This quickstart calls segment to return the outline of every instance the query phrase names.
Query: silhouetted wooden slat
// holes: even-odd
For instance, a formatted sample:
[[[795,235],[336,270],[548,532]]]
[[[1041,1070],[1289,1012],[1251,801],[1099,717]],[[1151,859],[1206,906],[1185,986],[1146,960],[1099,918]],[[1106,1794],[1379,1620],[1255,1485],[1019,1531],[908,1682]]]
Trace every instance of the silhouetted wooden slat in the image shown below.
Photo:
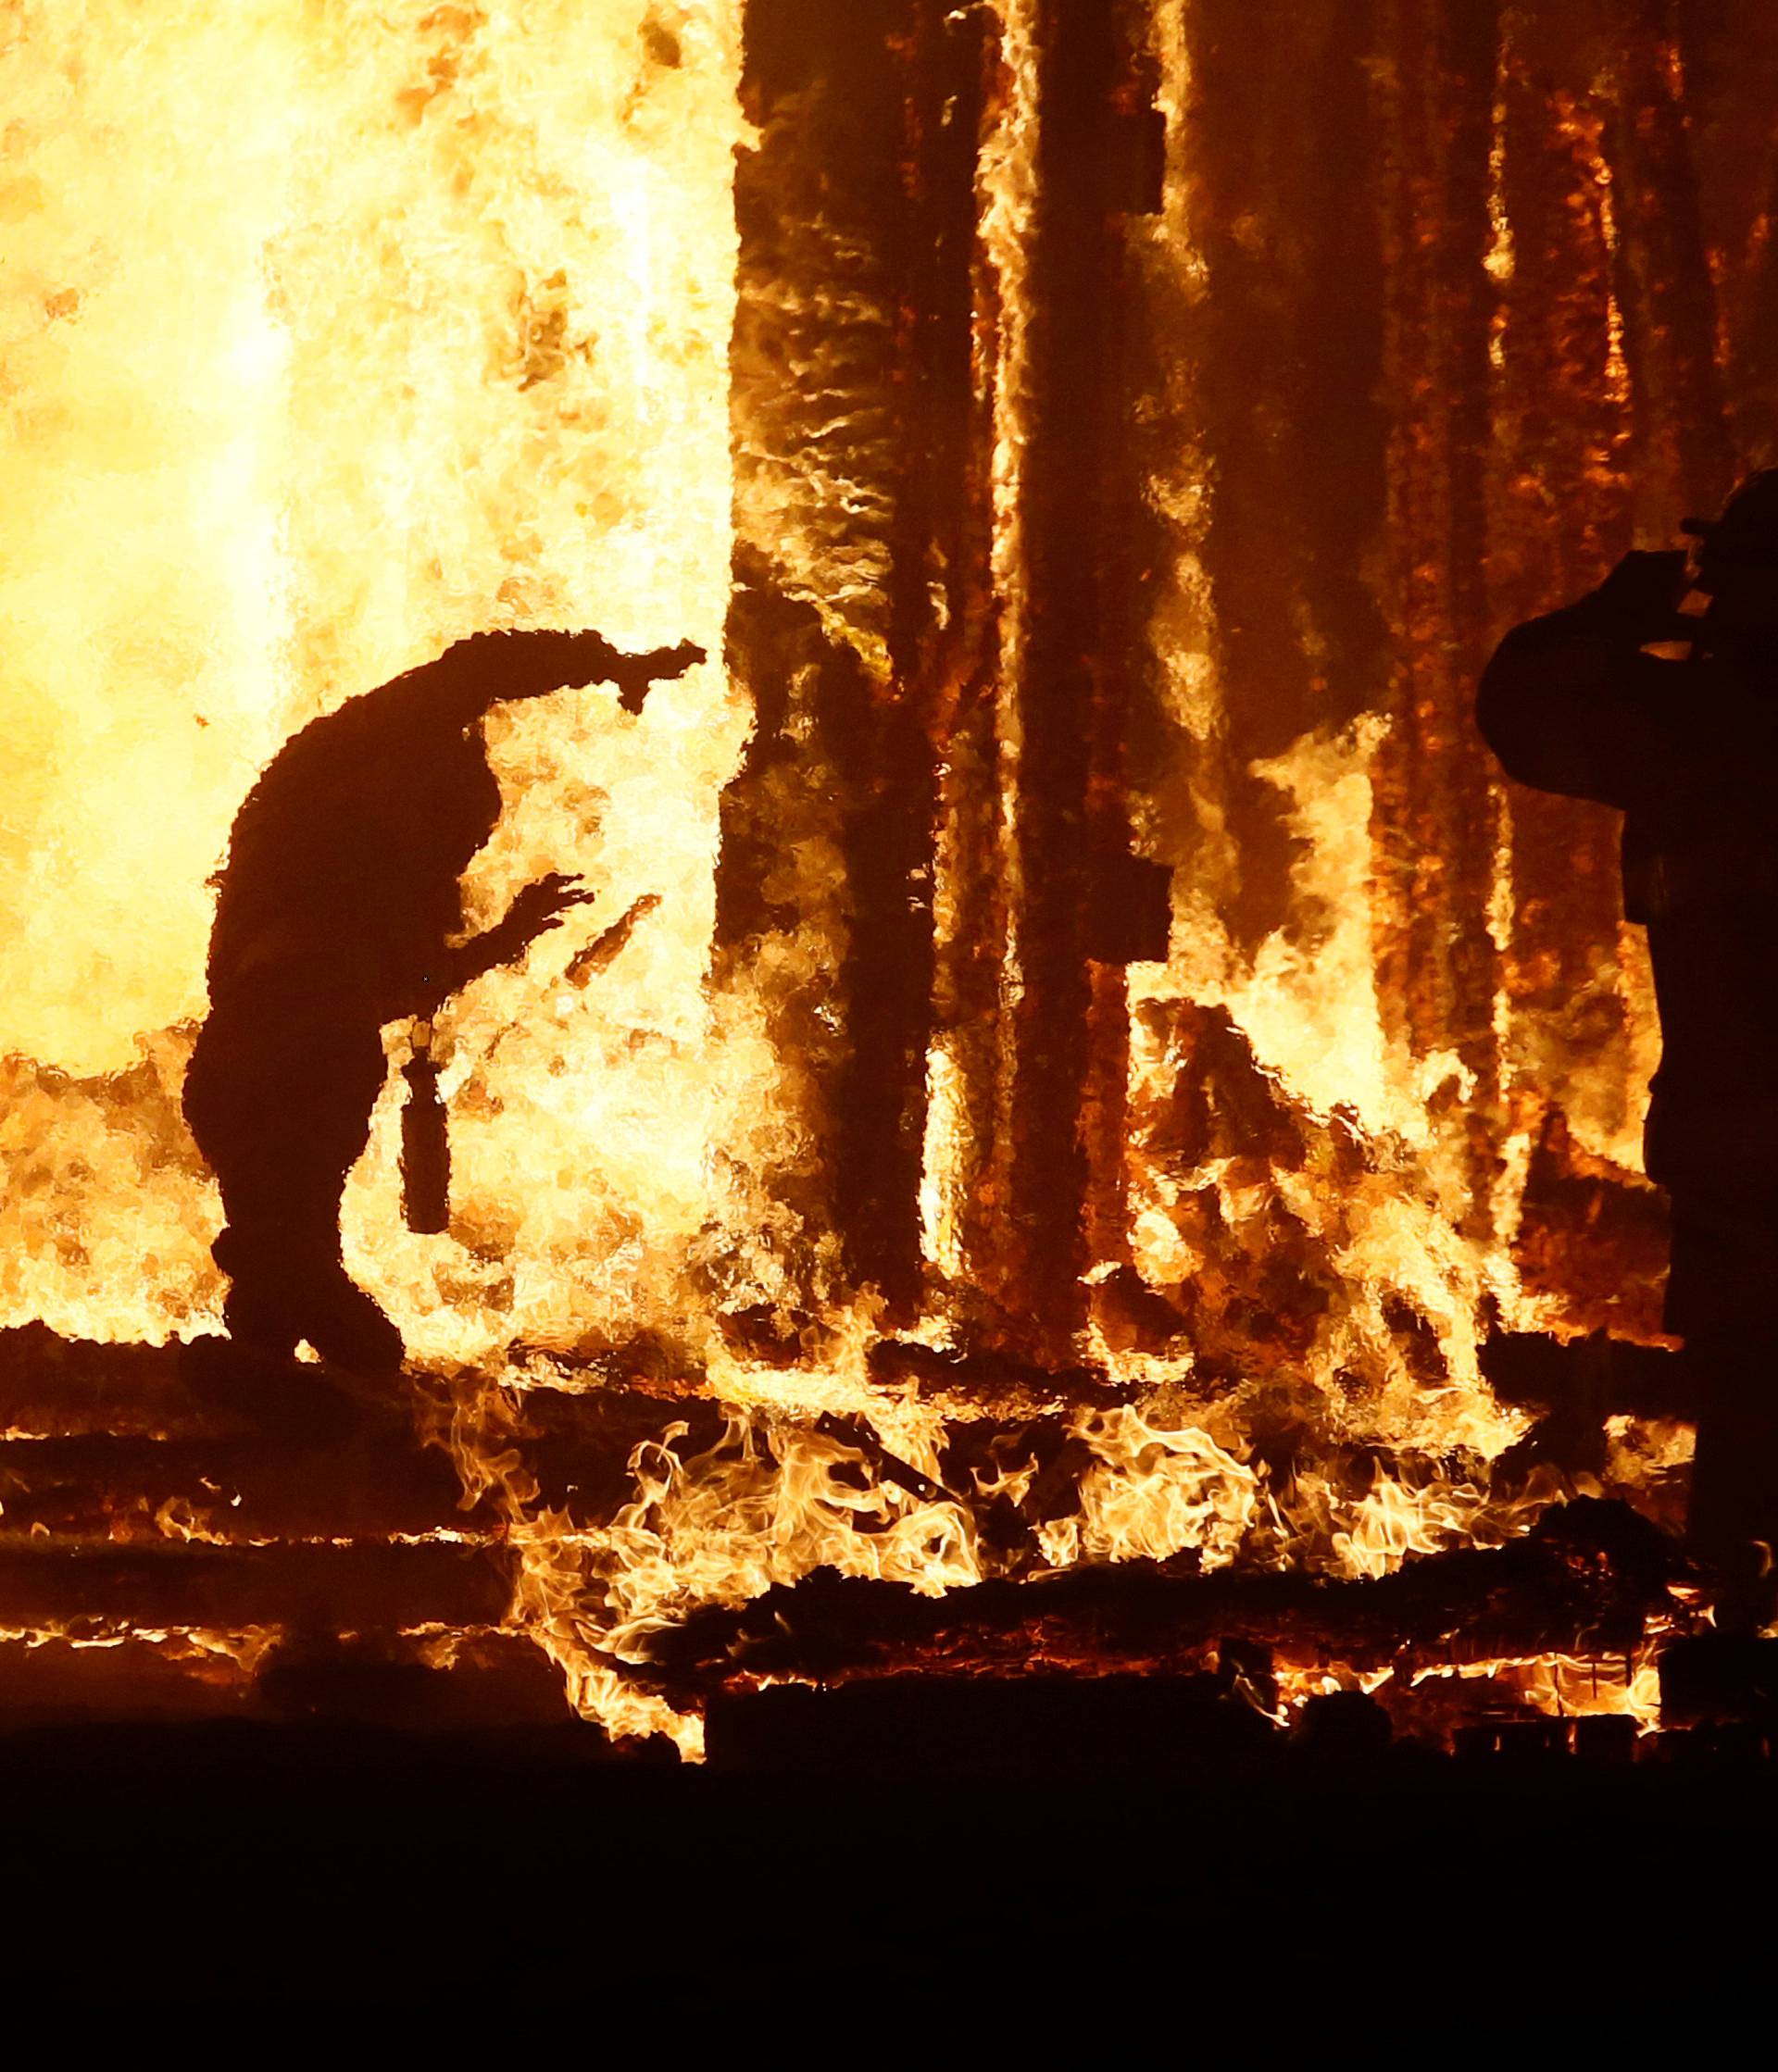
[[[1597,1423],[1617,1413],[1649,1417],[1694,1418],[1698,1407],[1696,1379],[1677,1352],[1609,1339],[1601,1333],[1564,1342],[1540,1333],[1507,1333],[1485,1340],[1480,1349],[1481,1371],[1500,1401],[1557,1413],[1577,1405],[1594,1414]]]
[[[461,1506],[461,1483],[448,1456],[440,1450],[384,1442],[305,1447],[268,1435],[165,1440],[85,1435],[0,1442],[0,1534],[13,1536],[40,1525],[56,1533],[149,1540],[167,1536],[155,1519],[169,1504],[177,1519],[235,1538],[415,1534],[441,1528],[470,1529],[473,1524]]]
[[[1585,1151],[1559,1110],[1550,1111],[1537,1133],[1528,1163],[1512,1255],[1524,1287],[1533,1293],[1555,1296],[1570,1327],[1644,1338],[1660,1334],[1670,1245],[1670,1215],[1666,1195],[1650,1182]]]
[[[353,1721],[416,1731],[449,1730],[476,1726],[501,1727],[565,1724],[571,1718],[561,1674],[540,1649],[520,1632],[472,1630],[448,1637],[379,1636],[368,1642],[293,1640],[274,1649],[259,1666],[256,1689],[257,1700],[270,1717]]]
[[[1172,1766],[1196,1766],[1252,1756],[1280,1737],[1273,1723],[1206,1674],[1173,1676],[877,1678],[832,1688],[786,1683],[713,1698],[708,1714],[708,1750],[712,1766],[849,1772],[899,1770],[924,1776],[964,1769],[990,1772],[996,1778],[1065,1762],[1146,1778]]]
[[[34,1325],[0,1332],[0,1429],[54,1437],[94,1432],[183,1435],[227,1430],[231,1419],[196,1401],[182,1376],[180,1347],[108,1344],[63,1339],[44,1326]]]
[[[1240,849],[1240,875],[1225,892],[1220,917],[1248,950],[1291,917],[1294,847],[1283,794],[1251,768],[1316,726],[1336,726],[1379,700],[1387,678],[1387,631],[1372,573],[1387,529],[1389,398],[1383,360],[1388,293],[1377,187],[1399,151],[1379,103],[1381,10],[1339,0],[1300,0],[1272,12],[1261,35],[1244,0],[1193,0],[1186,19],[1191,80],[1185,160],[1190,237],[1212,284],[1200,307],[1165,310],[1175,336],[1190,340],[1190,375],[1209,464],[1211,502],[1202,562],[1213,594],[1222,708],[1216,736],[1190,746],[1196,798],[1181,790],[1178,818],[1207,796],[1220,801]]]
[[[976,1469],[991,1480],[1001,1467],[1033,1460],[1047,1468],[1067,1443],[1082,1409],[1112,1407],[1131,1395],[1097,1370],[1081,1368],[1047,1376],[983,1354],[951,1360],[921,1345],[889,1343],[871,1358],[872,1372],[887,1390],[911,1387],[922,1397],[942,1402],[953,1418],[942,1454],[948,1489],[968,1499]],[[734,1413],[715,1400],[660,1399],[641,1391],[605,1389],[585,1392],[530,1389],[522,1393],[511,1440],[546,1505],[566,1510],[580,1523],[604,1523],[637,1494],[637,1481],[630,1463],[637,1445],[662,1444],[685,1462],[717,1445]],[[809,1420],[828,1436],[857,1448],[867,1473],[894,1483],[902,1467],[860,1417],[828,1415]],[[1047,1493],[1059,1512],[1073,1509],[1075,1484],[1086,1460],[1076,1441],[1069,1453],[1067,1479]],[[1054,1515],[1038,1504],[1027,1523]]]
[[[1778,248],[1770,231],[1778,216],[1778,142],[1770,115],[1778,99],[1778,10],[1740,8],[1677,11],[1674,25],[1684,78],[1688,140],[1697,166],[1706,245],[1711,256],[1722,318],[1722,356],[1739,468],[1762,464],[1778,449]]]
[[[122,1549],[41,1537],[20,1546],[0,1547],[0,1628],[52,1628],[87,1619],[149,1627],[196,1626],[233,1629],[277,1624],[344,1632],[426,1624],[493,1624],[502,1619],[511,1597],[511,1564],[497,1548],[434,1542],[394,1543],[376,1542],[242,1547],[175,1542]]]
[[[980,1415],[1017,1419],[1044,1416],[1059,1405],[1107,1405],[1130,1400],[1133,1389],[1118,1382],[1104,1368],[1083,1366],[1042,1367],[991,1350],[947,1353],[916,1342],[886,1339],[870,1348],[867,1366],[872,1380],[888,1389],[912,1388],[921,1398],[937,1402],[962,1417]]]
[[[187,1633],[114,1632],[94,1642],[59,1636],[0,1641],[0,1716],[13,1728],[42,1721],[240,1718],[277,1720],[316,1716],[376,1721],[417,1729],[562,1721],[569,1716],[560,1675],[539,1650],[520,1633],[469,1629],[444,1638],[392,1634],[369,1649],[279,1646],[236,1660],[218,1635],[208,1645]]]
[[[1615,92],[1609,134],[1620,237],[1620,288],[1627,356],[1634,369],[1645,470],[1657,473],[1669,507],[1713,508],[1734,485],[1734,461],[1721,367],[1717,285],[1705,231],[1687,78],[1676,32],[1677,10],[1665,0],[1619,0],[1626,18],[1615,52]]]
[[[104,1433],[118,1437],[229,1441],[281,1435],[294,1446],[344,1443],[382,1427],[392,1441],[406,1430],[421,1400],[411,1379],[397,1377],[377,1383],[356,1381],[321,1366],[289,1363],[260,1364],[241,1355],[219,1337],[155,1347],[63,1339],[44,1326],[31,1326],[0,1333],[0,1433],[56,1439]]]
[[[1389,1030],[1414,1056],[1450,1049],[1474,1078],[1448,1128],[1463,1136],[1471,1190],[1466,1224],[1478,1235],[1488,1227],[1498,1129],[1497,954],[1485,921],[1498,837],[1487,757],[1471,751],[1473,686],[1493,643],[1486,586],[1486,494],[1492,431],[1489,339],[1497,292],[1484,264],[1490,245],[1490,155],[1499,26],[1493,0],[1403,0],[1386,12],[1384,114],[1388,143],[1379,189],[1386,269],[1378,286],[1384,322],[1384,393],[1401,399],[1387,448],[1391,505],[1386,536],[1392,727],[1373,767],[1372,835],[1379,858],[1379,997]]]
[[[204,1647],[186,1635],[154,1636],[118,1631],[98,1641],[78,1641],[60,1635],[0,1641],[0,1718],[14,1727],[43,1719],[193,1719],[249,1715],[257,1705],[253,1670],[224,1652]]]

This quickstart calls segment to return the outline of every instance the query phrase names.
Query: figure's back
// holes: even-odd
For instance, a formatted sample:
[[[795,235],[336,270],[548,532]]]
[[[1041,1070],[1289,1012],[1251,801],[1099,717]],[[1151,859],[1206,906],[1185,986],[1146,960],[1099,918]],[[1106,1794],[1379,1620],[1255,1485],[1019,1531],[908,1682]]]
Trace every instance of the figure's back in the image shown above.
[[[264,772],[235,817],[207,964],[213,1001],[239,979],[274,966],[310,963],[346,978],[371,950],[381,965],[424,962],[458,919],[457,878],[495,826],[501,801],[475,730],[416,672],[351,701],[293,736]]]

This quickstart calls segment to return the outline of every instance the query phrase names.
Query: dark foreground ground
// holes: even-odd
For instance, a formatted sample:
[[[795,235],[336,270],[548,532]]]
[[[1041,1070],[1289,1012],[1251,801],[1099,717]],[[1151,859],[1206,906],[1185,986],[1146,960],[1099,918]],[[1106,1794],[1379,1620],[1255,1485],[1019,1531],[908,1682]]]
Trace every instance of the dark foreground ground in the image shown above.
[[[869,1722],[788,1717],[783,1732],[716,1729],[716,1760],[703,1770],[615,1756],[579,1729],[430,1738],[331,1725],[43,1729],[0,1741],[0,1891],[6,1895],[0,1977],[36,2004],[335,2001],[412,2006],[470,2022],[504,2009],[530,2036],[536,2009],[579,2002],[591,2016],[675,2021],[694,2007],[779,2031],[841,2012],[900,2056],[958,1999],[1071,2038],[1108,2020],[1125,2041],[1099,2044],[1115,2062],[1150,2054],[1121,2023],[1168,2016],[1176,2057],[1210,2010],[1263,2036],[1312,2008],[1351,2041],[1429,2009],[1515,2056],[1523,2028],[1635,2051],[1652,2003],[1709,2006],[1766,1977],[1773,1950],[1778,1766],[1748,1737],[1675,1734],[1637,1761],[1533,1747],[1447,1757],[1415,1749],[1145,1737],[1114,1701],[1100,1748],[1074,1702],[996,1754],[945,1735],[910,1741],[899,1700]]]

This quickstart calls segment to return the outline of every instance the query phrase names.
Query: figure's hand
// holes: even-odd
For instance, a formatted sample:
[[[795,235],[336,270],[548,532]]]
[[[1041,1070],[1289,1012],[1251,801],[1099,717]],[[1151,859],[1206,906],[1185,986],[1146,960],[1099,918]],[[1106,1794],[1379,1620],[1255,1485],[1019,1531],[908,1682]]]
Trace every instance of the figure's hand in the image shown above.
[[[615,654],[607,668],[607,679],[618,687],[619,702],[625,711],[633,715],[640,712],[650,689],[656,681],[680,678],[692,667],[706,660],[705,649],[692,643],[683,641],[672,648],[659,649],[638,655]]]
[[[1625,555],[1596,591],[1583,602],[1591,613],[1638,645],[1693,637],[1697,625],[1678,610],[1689,589],[1688,556],[1684,550],[1654,552],[1634,551]]]
[[[540,936],[560,924],[572,908],[591,903],[595,896],[577,877],[553,872],[522,889],[515,897],[505,917],[491,933],[498,938],[499,962],[516,962]]]

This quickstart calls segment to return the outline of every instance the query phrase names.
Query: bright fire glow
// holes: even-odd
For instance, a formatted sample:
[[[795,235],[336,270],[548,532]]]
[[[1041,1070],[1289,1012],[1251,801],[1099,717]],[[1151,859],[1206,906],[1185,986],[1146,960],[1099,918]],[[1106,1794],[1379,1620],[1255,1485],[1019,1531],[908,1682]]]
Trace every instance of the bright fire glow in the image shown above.
[[[732,314],[736,8],[556,0],[522,7],[219,5],[147,12],[119,0],[15,9],[1,62],[8,114],[5,539],[8,769],[0,1050],[21,1057],[6,1110],[6,1310],[76,1335],[159,1339],[208,1322],[219,1292],[206,1254],[218,1212],[173,1105],[190,1026],[201,1014],[210,892],[232,814],[257,770],[298,724],[486,626],[595,626],[621,646],[695,640],[719,654],[730,557],[726,347]],[[747,722],[713,666],[662,692],[635,730],[613,725],[609,693],[570,693],[493,722],[491,749],[511,808],[465,890],[474,921],[542,867],[582,870],[602,895],[586,932],[646,892],[663,903],[612,968],[580,991],[556,978],[580,942],[565,931],[522,972],[492,978],[457,1004],[444,1027],[466,1241],[394,1242],[393,1146],[382,1123],[348,1198],[349,1258],[427,1354],[483,1357],[520,1332],[570,1343],[588,1329],[672,1316],[682,1254],[715,1218],[711,1154],[736,1117],[683,1097],[688,1074],[747,1088],[769,1062],[742,1043],[718,1076],[704,994],[716,803]]]

